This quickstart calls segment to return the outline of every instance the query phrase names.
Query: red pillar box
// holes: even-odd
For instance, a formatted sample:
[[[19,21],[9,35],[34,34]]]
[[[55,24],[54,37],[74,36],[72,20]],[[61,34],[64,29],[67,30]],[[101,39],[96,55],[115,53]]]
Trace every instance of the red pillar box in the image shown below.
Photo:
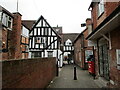
[[[94,62],[92,61],[88,61],[88,70],[90,74],[95,74],[94,67]]]
[[[88,59],[88,70],[90,74],[95,74],[95,68],[94,70],[95,67],[94,66],[93,55],[90,55]]]

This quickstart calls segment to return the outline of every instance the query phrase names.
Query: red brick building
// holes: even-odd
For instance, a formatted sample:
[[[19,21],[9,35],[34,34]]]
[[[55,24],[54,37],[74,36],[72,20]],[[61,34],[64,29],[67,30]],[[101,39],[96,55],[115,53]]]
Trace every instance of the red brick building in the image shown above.
[[[92,29],[92,23],[91,19],[87,18],[89,19],[86,19],[86,23],[85,26],[86,24],[86,29],[81,32],[74,41],[74,49],[75,47],[74,52],[74,59],[75,63],[81,67],[83,69],[88,69],[87,60],[87,59],[89,55],[93,55],[93,46],[89,46],[88,42],[89,43],[88,39],[87,41],[86,38],[91,31]]]
[[[2,56],[1,60],[2,59],[7,59],[9,55],[10,57],[11,55],[11,53],[7,51],[9,50],[10,52],[10,41],[11,43],[10,36],[9,38],[11,31],[12,33],[12,27],[13,29],[12,24],[13,26],[13,20],[14,16],[8,11],[4,8],[0,6],[1,9],[0,14],[0,18],[1,16],[0,21],[1,26],[0,30],[1,34],[0,32],[0,39],[1,37],[0,41],[1,45],[0,48],[0,52]]]
[[[23,52],[23,48],[28,46],[28,38],[29,38],[28,36],[23,38],[24,35],[23,32],[25,28],[28,30],[30,30],[26,28],[25,25],[22,24],[22,16],[19,12],[15,13],[11,13],[7,10],[5,8],[1,7],[2,8],[0,12],[0,18],[1,16],[0,22],[2,26],[2,28],[0,29],[2,33],[0,37],[1,37],[0,42],[2,47],[0,49],[2,57],[1,59],[3,60],[8,59],[18,59],[24,57],[22,58],[27,58],[28,56],[28,52],[25,52],[27,49],[26,47],[24,51]],[[26,54],[27,53],[27,55],[22,55],[25,54]],[[25,32],[27,33],[30,31]],[[25,26],[24,27],[24,28],[21,27]],[[25,41],[22,40],[25,39]]]
[[[91,40],[94,44],[94,50],[96,50],[95,55],[95,59],[96,67],[95,65],[96,73],[96,78],[101,78],[107,80],[108,80],[108,82],[107,84],[111,87],[115,87],[120,88],[120,1],[118,2],[105,2],[102,0],[99,1],[101,2],[92,2],[89,8],[92,14],[93,27],[93,31],[90,33],[86,39]]]

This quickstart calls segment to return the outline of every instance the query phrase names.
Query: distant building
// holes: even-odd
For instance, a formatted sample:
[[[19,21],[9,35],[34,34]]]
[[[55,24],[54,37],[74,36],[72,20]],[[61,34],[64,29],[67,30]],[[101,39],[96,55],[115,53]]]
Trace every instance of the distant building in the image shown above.
[[[73,45],[74,40],[78,35],[80,33],[63,33],[63,38],[62,36],[63,40],[63,56],[65,61],[65,57],[66,57],[71,60],[73,61],[74,59],[74,43]]]
[[[74,49],[75,47],[74,52],[74,58],[75,64],[76,64],[82,68],[83,69],[88,69],[88,65],[87,60],[90,55],[93,55],[93,46],[88,44],[91,43],[87,40],[86,39],[86,38],[91,31],[92,29],[92,23],[91,19],[87,18],[89,19],[86,19],[86,21],[85,26],[86,24],[86,29],[84,30],[75,38],[74,43]]]
[[[73,55],[74,57],[74,47],[73,43],[74,39],[78,36],[79,33],[63,33],[62,29],[63,28],[57,25],[57,27],[53,27],[53,28],[61,37],[61,42],[60,49],[62,52],[63,53],[59,56],[62,57],[61,62],[63,64],[65,60],[65,56],[66,57],[73,61],[74,59]]]

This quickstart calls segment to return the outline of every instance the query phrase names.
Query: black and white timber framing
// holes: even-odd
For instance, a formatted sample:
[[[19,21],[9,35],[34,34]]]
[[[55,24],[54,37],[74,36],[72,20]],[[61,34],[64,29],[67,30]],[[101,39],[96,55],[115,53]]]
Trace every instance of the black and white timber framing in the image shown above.
[[[32,54],[33,57],[36,57],[35,53],[40,53],[36,56],[41,57],[47,57],[47,51],[54,52],[55,50],[55,53],[53,53],[57,56],[56,57],[60,56],[58,55],[58,51],[60,47],[61,38],[57,33],[49,24],[43,16],[41,16],[36,22],[33,26],[32,29],[29,33],[29,50]]]
[[[63,52],[73,52],[74,50],[74,46],[71,40],[69,39],[65,42],[64,43],[64,47]]]

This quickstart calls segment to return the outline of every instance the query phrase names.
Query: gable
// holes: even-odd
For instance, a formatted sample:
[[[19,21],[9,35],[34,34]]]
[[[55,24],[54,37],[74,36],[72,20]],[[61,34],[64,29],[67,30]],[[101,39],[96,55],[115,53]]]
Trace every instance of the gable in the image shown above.
[[[72,42],[69,38],[65,43],[65,45],[72,45]]]
[[[60,37],[53,29],[49,24],[44,18],[42,15],[33,26],[29,34],[30,38],[29,39],[29,48],[30,50],[34,50],[35,52],[35,50],[39,51],[39,50],[54,49],[58,49],[58,43],[59,43],[61,38]]]
[[[32,34],[38,35],[42,35],[40,36],[45,35],[47,35],[45,34],[56,36],[60,38],[60,37],[57,33],[49,24],[44,18],[42,15],[33,26],[30,32],[30,35],[34,35]],[[52,31],[52,32],[51,33],[51,31]]]

